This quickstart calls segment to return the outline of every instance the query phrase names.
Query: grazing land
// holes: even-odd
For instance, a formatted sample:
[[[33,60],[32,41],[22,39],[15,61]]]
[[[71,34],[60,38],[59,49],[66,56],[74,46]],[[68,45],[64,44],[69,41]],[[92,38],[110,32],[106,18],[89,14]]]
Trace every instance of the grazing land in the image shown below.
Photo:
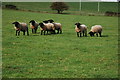
[[[3,4],[3,5],[10,4],[14,5],[18,7],[18,9],[22,10],[37,11],[49,13],[58,13],[56,11],[52,10],[51,11],[50,4],[51,6],[52,2],[6,2],[4,3]],[[97,10],[98,12],[98,3],[96,2],[82,2],[81,5],[81,12],[80,9],[80,3],[78,2],[67,2],[65,3],[69,6],[69,10],[65,11],[64,12],[64,13],[73,14],[73,13],[76,14],[85,13],[83,14],[90,13],[97,13],[98,14]],[[118,3],[114,2],[101,2],[99,3],[100,5],[100,10],[99,14],[102,13],[106,13],[104,12],[108,11],[118,12]]]
[[[117,78],[118,76],[118,19],[117,17],[97,16],[84,16],[76,15],[58,14],[40,13],[11,10],[3,9],[2,14],[2,55],[3,67],[2,65],[3,70],[2,74],[4,78]],[[38,29],[37,34],[33,34],[32,35],[30,27],[29,30],[30,36],[24,36],[23,37],[22,32],[20,36],[15,36],[15,32],[14,27],[11,23],[15,21],[26,22],[28,25],[30,20],[36,20],[37,22],[41,22],[47,19],[52,19],[56,22],[62,23],[63,27],[63,34],[47,35],[40,35],[40,29]],[[86,24],[88,27],[88,33],[90,30],[91,26],[96,25],[94,24],[99,24],[103,26],[103,30],[102,37],[90,37],[88,34],[88,37],[80,37],[78,38],[74,29],[75,28],[74,24],[77,22],[81,22],[82,24]],[[30,8],[34,10],[34,7]],[[23,6],[27,5],[25,4],[25,2]],[[39,7],[40,6],[36,4],[36,6],[38,6]],[[18,3],[14,3],[17,4],[19,7]]]

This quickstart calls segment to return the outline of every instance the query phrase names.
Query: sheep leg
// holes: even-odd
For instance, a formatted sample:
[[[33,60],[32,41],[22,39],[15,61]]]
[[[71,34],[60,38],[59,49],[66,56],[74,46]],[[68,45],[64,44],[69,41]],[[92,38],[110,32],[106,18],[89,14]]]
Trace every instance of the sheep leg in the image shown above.
[[[43,32],[43,31],[42,29],[41,32],[41,36]]]
[[[35,29],[35,34],[37,31],[37,29]]]
[[[80,32],[80,36],[81,38],[81,34]]]
[[[79,32],[77,32],[77,37],[79,37]]]
[[[25,31],[23,31],[23,35],[25,35]]]
[[[85,37],[87,37],[87,31],[85,31]]]
[[[44,36],[45,34],[46,30],[45,32],[44,30]]]
[[[34,29],[32,29],[32,33],[34,33]]]
[[[29,36],[29,31],[27,29],[27,36]]]
[[[48,35],[48,30],[47,33]]]
[[[56,34],[55,31],[56,30],[53,30],[53,34]]]
[[[96,33],[97,38],[98,37],[98,33]]]
[[[100,37],[102,37],[101,34],[101,32],[99,33]]]
[[[18,31],[18,37],[20,35],[20,31]]]
[[[59,30],[57,30],[57,34],[59,34]]]
[[[83,37],[84,35],[84,30],[83,32]]]
[[[62,30],[60,28],[60,34],[62,34]]]
[[[16,29],[16,37],[18,32]]]

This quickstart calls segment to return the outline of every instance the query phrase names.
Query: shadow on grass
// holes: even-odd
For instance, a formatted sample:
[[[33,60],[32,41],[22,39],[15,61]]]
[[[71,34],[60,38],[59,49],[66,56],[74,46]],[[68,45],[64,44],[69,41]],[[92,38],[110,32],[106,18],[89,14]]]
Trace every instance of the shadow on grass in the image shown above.
[[[110,37],[107,35],[102,35],[102,37]]]

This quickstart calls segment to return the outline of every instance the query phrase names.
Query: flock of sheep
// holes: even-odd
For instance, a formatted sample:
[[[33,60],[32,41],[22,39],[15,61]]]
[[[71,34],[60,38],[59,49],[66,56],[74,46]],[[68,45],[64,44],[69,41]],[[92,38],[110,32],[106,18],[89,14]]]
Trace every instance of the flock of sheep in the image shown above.
[[[47,35],[49,31],[51,34],[56,34],[56,30],[57,30],[57,34],[61,34],[62,32],[62,27],[61,23],[55,23],[51,18],[50,20],[46,20],[40,23],[38,23],[34,20],[32,20],[28,23],[30,23],[30,28],[32,29],[32,33],[36,33],[38,28],[38,26],[40,26],[41,34],[41,36],[44,32],[44,36],[45,35],[47,31]],[[23,33],[24,36],[26,31],[28,36],[29,36],[28,25],[25,23],[21,23],[17,21],[12,23],[12,24],[16,25],[14,27],[16,31],[16,37],[18,35],[19,36],[20,35],[20,31],[24,32]],[[79,23],[75,23],[75,30],[77,34],[77,37],[81,37],[83,33],[83,36],[87,36],[87,30],[87,26],[83,24],[81,24],[78,22]],[[88,34],[90,34],[91,37],[94,36],[95,33],[98,38],[98,34],[99,34],[101,38],[102,29],[102,26],[100,25],[94,25],[96,26],[92,26],[90,32]]]

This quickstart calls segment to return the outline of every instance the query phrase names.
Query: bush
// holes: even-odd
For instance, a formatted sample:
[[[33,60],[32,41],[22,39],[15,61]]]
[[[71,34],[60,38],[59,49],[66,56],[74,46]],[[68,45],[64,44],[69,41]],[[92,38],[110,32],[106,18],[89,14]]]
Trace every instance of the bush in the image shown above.
[[[106,16],[119,16],[120,14],[120,13],[117,12],[107,11],[105,13]]]
[[[18,10],[17,6],[13,5],[5,5],[5,8],[10,9]]]

